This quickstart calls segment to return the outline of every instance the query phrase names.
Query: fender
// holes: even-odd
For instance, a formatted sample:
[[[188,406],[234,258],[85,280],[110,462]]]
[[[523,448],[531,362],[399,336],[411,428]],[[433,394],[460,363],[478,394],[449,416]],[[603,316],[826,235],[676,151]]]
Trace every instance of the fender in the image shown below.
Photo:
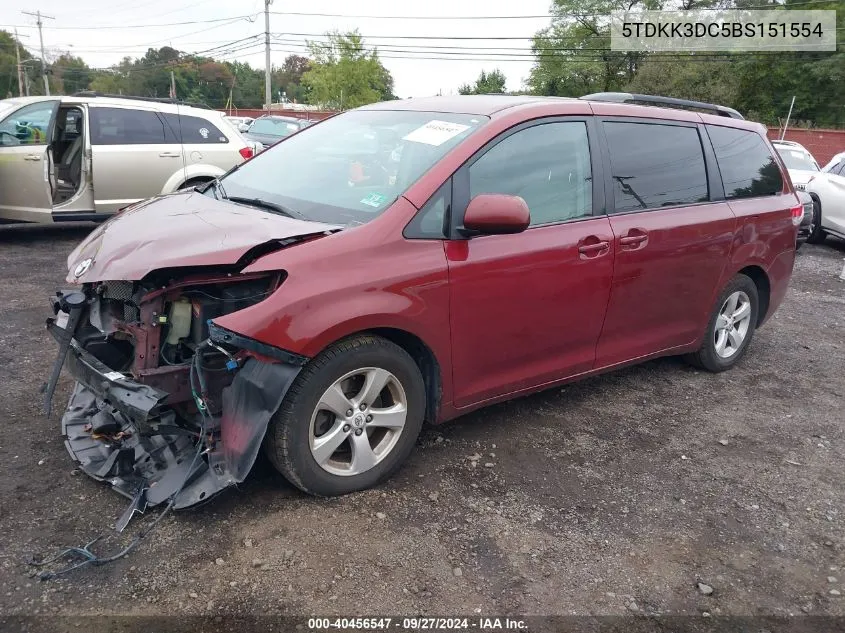
[[[404,331],[420,339],[433,353],[441,368],[451,368],[448,269],[442,242],[438,240],[406,240],[401,235],[401,228],[392,230],[384,225],[392,221],[387,217],[380,217],[365,225],[290,246],[264,256],[243,269],[242,273],[274,270],[284,275],[284,281],[272,295],[251,307],[213,319],[219,326],[268,345],[307,357],[313,357],[337,340],[358,332],[389,328]],[[451,373],[441,376],[444,402],[451,399]],[[400,201],[400,223],[412,207],[408,201]],[[396,236],[385,242],[383,234]],[[373,275],[370,269],[379,270],[379,275]]]
[[[179,189],[180,186],[189,180],[196,178],[204,178],[213,179],[223,175],[226,172],[222,169],[213,165],[205,164],[192,164],[179,169],[170,176],[161,190],[161,194],[171,193]]]

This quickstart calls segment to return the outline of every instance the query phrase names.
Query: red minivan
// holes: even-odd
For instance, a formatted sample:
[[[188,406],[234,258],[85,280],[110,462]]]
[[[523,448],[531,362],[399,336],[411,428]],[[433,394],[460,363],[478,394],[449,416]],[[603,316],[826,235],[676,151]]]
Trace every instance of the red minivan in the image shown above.
[[[298,132],[212,183],[130,206],[96,229],[68,258],[70,291],[57,293],[48,326],[61,346],[46,393],[48,408],[62,365],[77,380],[61,424],[68,449],[84,471],[133,499],[131,509],[171,500],[176,508],[197,503],[246,477],[262,445],[273,464],[298,488],[317,495],[337,495],[369,487],[393,473],[411,451],[424,421],[440,423],[481,407],[658,356],[680,355],[713,372],[731,369],[745,353],[756,330],[782,301],[791,275],[802,208],[763,127],[724,107],[662,98],[608,93],[581,99],[499,96],[444,97],[385,102],[345,112]]]

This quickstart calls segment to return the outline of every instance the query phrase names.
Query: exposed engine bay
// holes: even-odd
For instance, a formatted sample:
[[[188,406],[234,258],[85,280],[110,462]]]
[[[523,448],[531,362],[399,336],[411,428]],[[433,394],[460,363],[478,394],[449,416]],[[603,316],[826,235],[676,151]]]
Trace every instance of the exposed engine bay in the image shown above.
[[[244,275],[223,272],[212,275],[185,275],[174,282],[162,273],[139,282],[123,281],[86,284],[79,290],[58,293],[53,302],[54,318],[48,319],[48,328],[59,343],[59,352],[45,393],[48,410],[63,365],[77,381],[61,423],[67,449],[86,474],[111,484],[117,491],[133,500],[116,527],[121,531],[137,511],[169,501],[177,509],[201,503],[227,487],[243,481],[253,465],[271,417],[306,358],[271,347],[215,325],[212,319],[250,307],[272,294],[283,281],[282,273]]]

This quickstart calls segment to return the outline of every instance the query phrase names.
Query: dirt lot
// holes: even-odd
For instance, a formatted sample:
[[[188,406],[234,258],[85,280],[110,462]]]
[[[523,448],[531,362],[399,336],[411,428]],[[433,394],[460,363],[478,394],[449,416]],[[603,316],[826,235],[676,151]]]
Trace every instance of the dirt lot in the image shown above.
[[[88,228],[0,228],[0,260],[5,277],[0,289],[0,381],[2,385],[0,509],[0,613],[9,614],[405,614],[670,614],[844,614],[845,566],[845,283],[839,281],[845,243],[829,240],[825,247],[806,246],[799,254],[791,290],[776,317],[756,335],[747,359],[734,371],[716,376],[696,371],[676,359],[665,359],[495,407],[424,432],[408,465],[382,488],[328,501],[303,496],[263,463],[244,485],[199,509],[169,516],[137,552],[109,566],[80,571],[56,581],[38,582],[23,560],[108,533],[127,502],[110,489],[76,472],[60,438],[57,419],[45,420],[38,391],[54,358],[55,346],[43,329],[48,294],[63,281],[66,255]],[[70,383],[64,376],[56,400],[59,409],[68,396]],[[129,527],[132,534],[152,518],[152,512]],[[126,536],[105,542],[101,553],[127,540]],[[701,593],[699,581],[713,588],[712,595]]]

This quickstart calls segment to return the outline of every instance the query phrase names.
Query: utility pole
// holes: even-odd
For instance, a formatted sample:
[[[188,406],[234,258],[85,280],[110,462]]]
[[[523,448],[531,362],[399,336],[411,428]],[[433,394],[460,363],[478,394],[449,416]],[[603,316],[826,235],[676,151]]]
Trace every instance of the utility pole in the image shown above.
[[[19,96],[23,97],[23,89],[22,68],[20,56],[19,43],[19,38],[16,27],[15,30],[15,42],[17,67],[17,77],[19,89]]]
[[[46,15],[41,15],[40,10],[35,13],[27,11],[22,11],[23,14],[29,15],[37,17],[37,24],[39,32],[42,67],[42,71],[45,90],[45,95],[50,96],[45,53],[44,48],[42,29],[42,18],[55,19],[54,17]]]
[[[270,15],[269,10],[272,0],[265,0],[265,88],[265,97],[266,107],[269,113],[272,101],[271,82],[271,61],[270,38]]]

